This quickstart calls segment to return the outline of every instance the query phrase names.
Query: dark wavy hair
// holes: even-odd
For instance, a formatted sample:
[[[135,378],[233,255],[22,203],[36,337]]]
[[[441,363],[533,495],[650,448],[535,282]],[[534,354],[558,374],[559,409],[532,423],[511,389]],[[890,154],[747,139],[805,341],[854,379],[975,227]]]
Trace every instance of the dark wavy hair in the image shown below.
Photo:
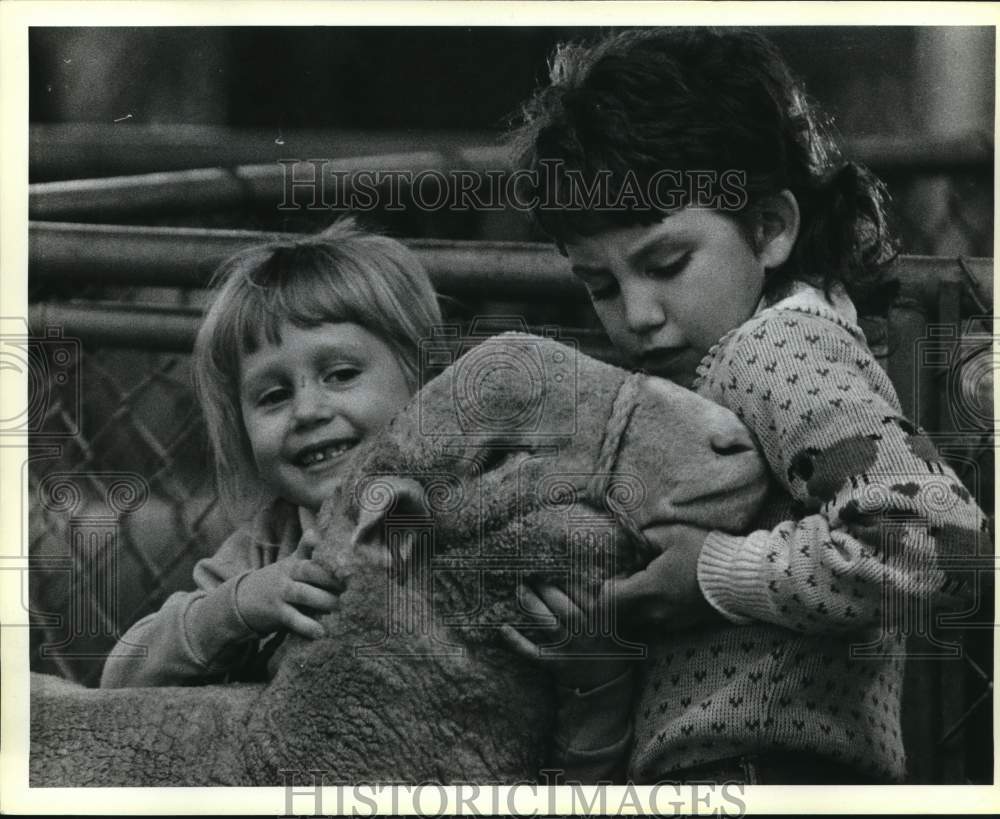
[[[667,212],[648,200],[620,208],[550,207],[570,174],[585,185],[593,185],[603,175],[612,199],[622,192],[629,176],[642,187],[668,169],[678,173],[710,172],[717,180],[738,171],[744,193],[736,204],[727,208],[753,246],[751,222],[760,199],[788,188],[797,197],[801,216],[800,232],[789,260],[766,275],[765,295],[772,300],[783,294],[793,280],[808,281],[827,290],[840,281],[864,313],[884,313],[896,287],[885,275],[897,252],[884,211],[887,199],[883,184],[861,165],[844,160],[831,133],[830,122],[807,97],[775,47],[761,35],[747,30],[695,28],[627,30],[590,45],[560,45],[551,64],[550,85],[539,90],[523,107],[520,121],[509,137],[516,168],[532,172],[520,175],[522,201],[534,200],[533,217],[561,248],[571,236],[588,236],[610,228],[655,223]],[[688,197],[679,206],[700,203]]]

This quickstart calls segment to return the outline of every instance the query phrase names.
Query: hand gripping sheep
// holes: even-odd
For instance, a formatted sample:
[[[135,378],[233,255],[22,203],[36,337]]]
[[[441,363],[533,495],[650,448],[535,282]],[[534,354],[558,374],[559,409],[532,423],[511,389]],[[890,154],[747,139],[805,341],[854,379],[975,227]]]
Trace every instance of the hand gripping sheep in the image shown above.
[[[323,543],[312,556],[349,579],[336,610],[324,618],[325,640],[287,639],[274,678],[266,684],[106,690],[87,689],[47,675],[32,675],[30,785],[35,786],[275,785],[288,781],[289,772],[322,771],[325,784],[360,782],[509,783],[537,778],[552,730],[553,692],[547,674],[508,653],[496,630],[501,623],[528,625],[514,592],[519,581],[545,579],[579,591],[594,591],[607,575],[633,572],[651,557],[659,525],[682,522],[733,531],[748,525],[765,490],[765,471],[746,430],[731,413],[677,386],[600,363],[552,340],[507,333],[482,342],[428,384],[378,438],[356,453],[351,475],[320,513]]]

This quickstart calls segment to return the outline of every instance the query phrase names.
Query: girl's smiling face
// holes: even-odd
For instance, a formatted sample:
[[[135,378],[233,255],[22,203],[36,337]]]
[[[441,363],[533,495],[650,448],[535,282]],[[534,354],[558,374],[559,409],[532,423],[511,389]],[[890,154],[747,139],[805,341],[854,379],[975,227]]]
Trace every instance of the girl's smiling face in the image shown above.
[[[633,366],[689,386],[699,361],[724,334],[751,317],[762,295],[767,254],[757,254],[733,218],[713,210],[688,208],[673,213],[654,225],[614,228],[589,237],[575,237],[565,245],[574,273],[587,285],[594,307],[613,344],[629,358]]]
[[[265,344],[241,360],[240,397],[243,420],[260,478],[271,492],[293,503],[315,511],[330,494],[341,478],[348,452],[387,423],[412,397],[404,372],[390,348],[380,338],[360,325],[343,321],[303,329],[286,322],[281,328],[279,345]]]

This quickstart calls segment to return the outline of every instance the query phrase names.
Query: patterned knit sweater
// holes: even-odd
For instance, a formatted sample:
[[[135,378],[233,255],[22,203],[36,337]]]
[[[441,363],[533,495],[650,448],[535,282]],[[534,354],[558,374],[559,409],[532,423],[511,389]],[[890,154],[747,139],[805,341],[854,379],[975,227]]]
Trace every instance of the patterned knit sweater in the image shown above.
[[[817,296],[790,300],[762,311],[723,338],[701,364],[695,390],[734,411],[751,429],[776,481],[768,502],[748,537],[710,533],[698,561],[699,584],[707,598],[733,625],[678,632],[652,643],[642,674],[629,773],[637,783],[668,779],[670,772],[744,754],[772,750],[809,752],[850,765],[869,776],[897,782],[906,772],[899,720],[904,648],[901,637],[932,598],[950,605],[967,605],[968,579],[938,566],[938,556],[974,555],[986,529],[985,518],[952,470],[942,462],[929,439],[904,419],[890,381],[867,349],[862,331]]]

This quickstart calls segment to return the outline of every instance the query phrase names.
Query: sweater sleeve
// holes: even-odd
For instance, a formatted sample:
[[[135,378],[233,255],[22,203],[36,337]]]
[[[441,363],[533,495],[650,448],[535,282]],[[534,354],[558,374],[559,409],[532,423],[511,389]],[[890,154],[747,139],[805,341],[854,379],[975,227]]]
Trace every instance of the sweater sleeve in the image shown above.
[[[777,483],[791,499],[789,520],[741,538],[714,531],[706,540],[698,564],[699,584],[710,603],[732,622],[766,621],[803,632],[852,631],[897,624],[904,613],[927,609],[916,600],[934,600],[954,607],[968,603],[970,585],[961,560],[976,557],[986,533],[986,518],[924,433],[903,418],[891,383],[850,325],[796,310],[766,311],[739,329],[718,352],[699,389],[732,409],[751,429]]]
[[[253,652],[255,639],[260,636],[243,620],[236,603],[236,592],[241,579],[264,563],[248,531],[241,529],[232,534],[213,557],[199,561],[194,568],[195,591],[173,593],[158,611],[139,620],[120,639],[105,662],[100,685],[106,688],[203,684],[220,679],[227,671],[245,661]]]

